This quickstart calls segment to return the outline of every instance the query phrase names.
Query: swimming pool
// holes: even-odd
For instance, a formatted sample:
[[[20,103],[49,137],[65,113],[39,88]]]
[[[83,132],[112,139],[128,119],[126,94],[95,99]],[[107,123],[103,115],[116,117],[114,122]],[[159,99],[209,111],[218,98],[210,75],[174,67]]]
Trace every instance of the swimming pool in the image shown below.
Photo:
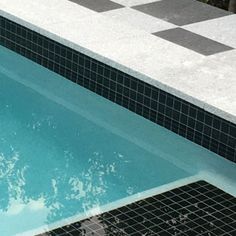
[[[103,206],[109,206],[114,207],[118,204],[123,204],[166,189],[171,186],[196,179],[206,179],[236,196],[235,181],[236,177],[234,164],[171,132],[136,115],[73,83],[18,55],[0,46],[0,157],[1,161],[0,172],[1,183],[0,188],[0,234],[5,236],[18,234],[36,229],[40,233],[46,225],[56,226],[57,222],[74,217],[79,218],[99,210],[103,212]]]

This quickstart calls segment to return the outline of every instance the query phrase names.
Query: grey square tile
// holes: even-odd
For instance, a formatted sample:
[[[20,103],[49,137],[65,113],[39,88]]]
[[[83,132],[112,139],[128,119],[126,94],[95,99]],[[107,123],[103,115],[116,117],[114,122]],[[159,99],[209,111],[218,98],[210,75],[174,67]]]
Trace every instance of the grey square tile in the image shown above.
[[[103,12],[120,8],[125,7],[117,3],[113,2],[109,0],[69,0],[76,3],[77,3],[82,6],[88,8],[97,12]]]
[[[202,36],[191,32],[181,28],[173,28],[175,29],[171,29],[154,33],[154,35],[155,35],[164,39],[182,46],[199,53],[205,55],[210,55],[229,50],[234,49],[230,47],[212,40],[208,38]]]
[[[232,14],[228,12],[208,5],[203,3],[192,0],[161,0],[163,1],[152,2],[154,3],[145,4],[133,7],[135,9],[145,13],[172,23],[180,26],[197,22],[203,21],[220,17]]]

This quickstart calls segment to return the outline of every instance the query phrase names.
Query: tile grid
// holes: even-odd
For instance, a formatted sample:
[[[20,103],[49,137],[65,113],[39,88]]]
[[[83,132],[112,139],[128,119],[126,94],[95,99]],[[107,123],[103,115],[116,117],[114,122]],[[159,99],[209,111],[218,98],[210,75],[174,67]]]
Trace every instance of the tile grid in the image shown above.
[[[80,235],[148,235],[170,236],[177,235],[190,236],[199,235],[214,236],[218,235],[225,236],[235,235],[236,231],[236,198],[226,193],[212,185],[204,181],[199,181],[169,191],[158,195],[141,200],[111,211],[56,229],[43,235],[45,236]]]
[[[84,87],[136,113],[188,139],[230,160],[236,162],[236,125],[212,114],[198,107],[148,84],[96,60],[45,37],[3,17],[0,17],[0,44],[26,57],[51,70]]]

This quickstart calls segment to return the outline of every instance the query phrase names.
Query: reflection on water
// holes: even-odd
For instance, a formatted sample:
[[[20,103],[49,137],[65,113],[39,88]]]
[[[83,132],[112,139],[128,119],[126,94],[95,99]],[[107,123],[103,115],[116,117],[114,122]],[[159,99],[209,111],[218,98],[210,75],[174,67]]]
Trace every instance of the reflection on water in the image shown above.
[[[0,235],[10,235],[39,227],[86,211],[90,209],[127,196],[139,192],[158,186],[188,175],[187,173],[168,162],[115,135],[91,122],[39,95],[33,91],[3,76],[0,80]]]

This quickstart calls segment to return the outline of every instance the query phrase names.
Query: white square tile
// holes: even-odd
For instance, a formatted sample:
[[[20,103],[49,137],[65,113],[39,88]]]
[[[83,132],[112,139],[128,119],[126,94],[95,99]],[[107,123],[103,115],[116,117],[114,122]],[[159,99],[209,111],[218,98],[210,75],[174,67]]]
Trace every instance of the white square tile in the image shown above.
[[[122,8],[120,9],[119,9],[102,13],[103,15],[115,20],[122,22],[124,22],[135,28],[144,30],[150,33],[151,33],[177,27],[175,25],[162,20],[143,13],[133,9],[127,8]]]
[[[52,24],[45,26],[45,29],[54,34],[71,42],[75,43],[84,47],[88,47],[92,44],[96,42],[108,42],[113,41],[118,39],[142,35],[147,34],[145,31],[137,30],[130,26],[107,18],[100,14],[85,18],[80,20],[76,20],[69,22],[61,22],[56,24]]]
[[[181,47],[180,46],[147,33],[146,35],[142,36],[133,36],[119,39],[104,43],[100,41],[100,42],[93,43],[90,47],[91,50],[110,59],[136,71],[138,71],[145,75],[147,75],[151,78],[161,81],[165,80],[170,81],[174,84],[176,83],[176,79],[174,73],[175,70],[182,71],[185,66],[187,67],[191,65],[204,58],[205,57],[188,49]]]
[[[161,1],[159,0],[112,0],[112,1],[120,4],[124,6],[129,6],[127,7],[134,6],[143,4],[152,3],[150,2]]]
[[[182,27],[188,30],[206,37],[224,44],[230,46],[234,48],[236,48],[236,15],[234,14],[235,15],[231,15],[214,19],[197,23],[192,24]]]

